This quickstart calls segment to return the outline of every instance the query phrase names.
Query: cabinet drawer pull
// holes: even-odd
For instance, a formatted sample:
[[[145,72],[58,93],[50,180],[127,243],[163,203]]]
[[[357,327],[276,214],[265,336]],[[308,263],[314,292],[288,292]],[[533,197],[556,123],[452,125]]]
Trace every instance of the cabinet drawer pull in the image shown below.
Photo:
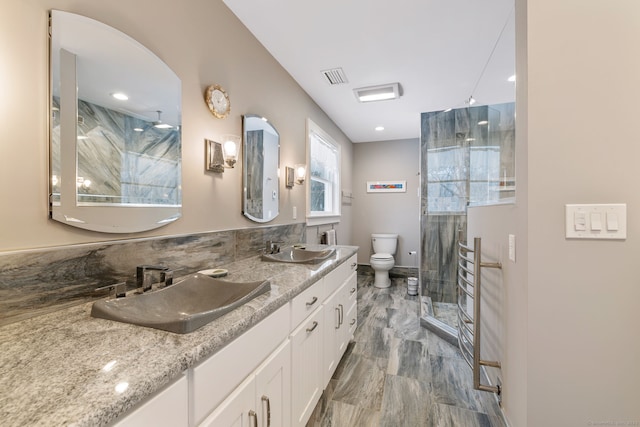
[[[311,306],[315,304],[317,302],[318,298],[314,296],[311,301],[307,302],[306,303],[307,306]]]
[[[350,294],[354,294],[352,293],[356,292],[356,288],[355,287],[350,290]]]
[[[256,412],[252,410],[251,409],[248,413],[248,415],[250,419],[253,418],[254,420],[253,426],[258,427],[258,420]]]
[[[350,321],[350,326],[352,326],[356,323],[356,319],[354,319],[356,318],[352,319],[351,323]]]
[[[267,408],[267,427],[270,427],[271,412],[270,409],[270,401],[268,397],[264,395],[261,398],[262,402],[266,402]]]
[[[318,323],[319,322],[315,321],[314,320],[313,325],[311,328],[307,328],[306,331],[308,333],[309,333],[315,330],[318,325]]]
[[[337,313],[337,320],[336,324],[335,329],[339,329],[340,327],[340,309],[337,307],[335,307],[335,309]]]
[[[355,262],[351,264],[352,269],[353,268],[357,267],[357,263]]]
[[[343,323],[343,316],[344,318],[343,308],[344,308],[342,304],[339,304],[339,325],[340,327]]]

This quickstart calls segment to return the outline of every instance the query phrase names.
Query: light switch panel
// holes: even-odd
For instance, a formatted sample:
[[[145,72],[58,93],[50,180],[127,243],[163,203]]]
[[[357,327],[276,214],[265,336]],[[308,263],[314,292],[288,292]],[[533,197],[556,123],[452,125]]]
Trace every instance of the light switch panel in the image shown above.
[[[626,239],[626,204],[567,204],[565,207],[565,228],[566,238],[575,239],[607,239],[622,240]]]
[[[508,238],[508,256],[511,261],[515,262],[516,260],[516,240],[515,235],[509,233]]]

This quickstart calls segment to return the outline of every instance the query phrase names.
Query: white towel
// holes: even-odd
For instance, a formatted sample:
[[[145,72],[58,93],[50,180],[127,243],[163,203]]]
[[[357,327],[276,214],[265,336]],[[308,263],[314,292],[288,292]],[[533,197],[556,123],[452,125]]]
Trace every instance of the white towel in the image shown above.
[[[337,243],[336,235],[336,231],[333,229],[326,231],[326,240],[328,245],[336,245]]]

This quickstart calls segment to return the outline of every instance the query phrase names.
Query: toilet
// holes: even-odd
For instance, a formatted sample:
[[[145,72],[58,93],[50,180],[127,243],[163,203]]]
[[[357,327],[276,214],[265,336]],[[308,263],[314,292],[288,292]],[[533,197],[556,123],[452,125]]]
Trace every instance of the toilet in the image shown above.
[[[378,288],[388,288],[391,282],[389,276],[389,270],[394,266],[395,262],[393,255],[395,254],[397,247],[398,234],[372,234],[371,237],[374,252],[370,259],[370,264],[375,273],[374,286]]]

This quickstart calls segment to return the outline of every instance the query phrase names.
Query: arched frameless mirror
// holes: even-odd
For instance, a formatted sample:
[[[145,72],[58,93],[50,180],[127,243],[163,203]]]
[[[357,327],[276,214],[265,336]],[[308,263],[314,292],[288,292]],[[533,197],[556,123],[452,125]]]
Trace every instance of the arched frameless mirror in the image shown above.
[[[87,17],[55,10],[51,12],[50,29],[51,124],[50,135],[50,217],[68,225],[101,232],[122,233],[145,231],[168,224],[181,216],[181,82],[175,73],[161,60],[142,45],[120,31]]]
[[[272,221],[279,213],[279,134],[273,125],[264,118],[256,115],[244,115],[243,120],[243,215],[251,220],[262,223]]]

